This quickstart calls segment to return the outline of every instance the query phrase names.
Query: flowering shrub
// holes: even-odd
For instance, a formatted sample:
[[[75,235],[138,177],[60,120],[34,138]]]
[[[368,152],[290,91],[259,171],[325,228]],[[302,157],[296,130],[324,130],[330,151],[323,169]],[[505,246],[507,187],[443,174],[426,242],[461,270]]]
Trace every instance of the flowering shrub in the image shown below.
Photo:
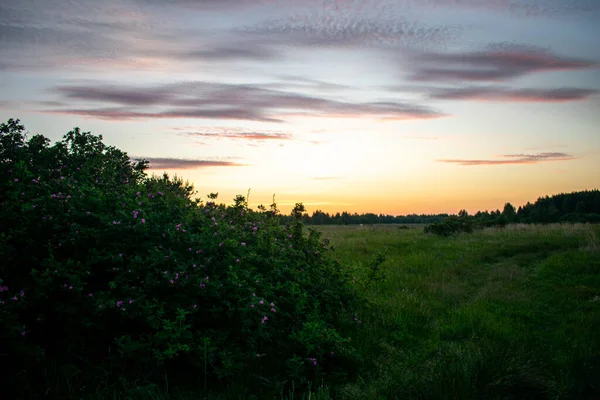
[[[306,234],[301,222],[303,206],[299,203],[292,213],[292,223],[280,225],[276,205],[256,211],[249,210],[245,197],[239,195],[232,206],[215,203],[217,196],[212,193],[206,203],[193,199],[193,187],[177,178],[146,176],[147,161],[131,162],[126,153],[102,143],[102,138],[76,128],[52,146],[41,134],[26,140],[23,126],[13,119],[0,125],[0,352],[10,373],[3,375],[3,391],[14,390],[15,398],[72,396],[103,390],[123,380],[138,385],[163,384],[166,376],[170,385],[200,391],[219,390],[236,384],[251,393],[278,392],[312,382],[337,382],[354,373],[360,363],[346,334],[356,326],[355,311],[361,299],[352,287],[350,273],[329,256],[331,246],[315,230]]]

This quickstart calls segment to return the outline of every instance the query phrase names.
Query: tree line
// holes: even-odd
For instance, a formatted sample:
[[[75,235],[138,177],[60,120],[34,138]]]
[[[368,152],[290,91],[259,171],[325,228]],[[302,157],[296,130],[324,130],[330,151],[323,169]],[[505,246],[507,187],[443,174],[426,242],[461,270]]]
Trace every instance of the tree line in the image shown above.
[[[366,225],[379,224],[429,224],[441,221],[450,216],[449,214],[417,214],[401,215],[397,216],[371,213],[364,213],[360,214],[356,213],[340,212],[330,214],[317,209],[310,216],[307,212],[302,215],[302,222],[308,225],[358,225],[362,224]],[[285,224],[292,217],[283,215],[280,217]]]
[[[480,211],[470,216],[466,210],[462,210],[457,214],[412,214],[395,216],[386,214],[337,212],[331,214],[317,209],[312,214],[304,213],[301,220],[307,225],[334,225],[409,224],[432,224],[455,220],[468,221],[476,227],[495,226],[501,226],[511,223],[526,223],[587,222],[600,222],[600,190],[595,189],[568,193],[562,193],[551,196],[540,197],[534,203],[528,202],[524,205],[517,208],[510,203],[506,203],[502,210]],[[281,219],[284,223],[289,222],[290,216],[282,215]]]
[[[506,203],[502,211],[480,211],[470,216],[466,210],[462,210],[456,215],[451,215],[441,221],[430,224],[425,228],[425,232],[446,236],[459,232],[471,232],[475,229],[496,226],[502,227],[511,223],[539,224],[556,223],[600,223],[600,190],[596,189],[569,193],[563,193],[551,196],[540,197],[534,204],[529,202],[525,205],[516,208],[510,203]]]

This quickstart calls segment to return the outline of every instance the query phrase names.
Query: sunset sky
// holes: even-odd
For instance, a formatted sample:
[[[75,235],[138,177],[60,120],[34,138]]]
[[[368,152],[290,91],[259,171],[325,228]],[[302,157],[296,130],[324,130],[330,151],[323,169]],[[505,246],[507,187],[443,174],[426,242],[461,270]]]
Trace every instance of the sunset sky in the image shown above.
[[[0,5],[0,123],[18,117],[29,131],[56,140],[75,127],[103,135],[105,144],[117,146],[133,157],[149,159],[154,173],[170,172],[193,182],[203,200],[209,192],[219,192],[219,200],[230,204],[236,194],[250,193],[250,205],[270,204],[274,193],[281,210],[287,213],[295,202],[303,202],[311,213],[316,210],[397,214],[495,210],[508,201],[517,206],[545,195],[600,187],[600,0],[72,0],[1,0]]]

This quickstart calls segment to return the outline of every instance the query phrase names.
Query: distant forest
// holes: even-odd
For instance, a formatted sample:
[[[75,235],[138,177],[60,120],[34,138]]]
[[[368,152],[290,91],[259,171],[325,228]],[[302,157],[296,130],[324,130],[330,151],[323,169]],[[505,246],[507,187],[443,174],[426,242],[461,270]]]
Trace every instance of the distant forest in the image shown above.
[[[480,211],[473,215],[469,215],[466,210],[461,210],[458,215],[442,214],[414,214],[399,216],[369,213],[358,214],[346,212],[331,214],[316,209],[310,216],[307,212],[302,218],[305,223],[311,225],[347,225],[370,224],[432,224],[439,223],[449,220],[459,220],[466,221],[476,226],[493,226],[504,225],[508,223],[544,223],[567,222],[600,222],[600,189],[589,190],[541,197],[533,204],[529,202],[516,208],[510,203],[506,203],[503,210],[487,211]],[[292,217],[286,216],[281,216],[284,223]]]

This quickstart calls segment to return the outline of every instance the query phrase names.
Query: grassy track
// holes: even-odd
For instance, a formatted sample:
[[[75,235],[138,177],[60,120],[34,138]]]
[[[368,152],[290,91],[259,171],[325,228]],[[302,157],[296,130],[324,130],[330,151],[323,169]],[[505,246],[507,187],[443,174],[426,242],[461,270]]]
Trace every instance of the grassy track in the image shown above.
[[[365,292],[373,304],[359,316],[367,329],[354,340],[377,373],[356,384],[342,388],[342,397],[382,399],[600,399],[600,226],[572,225],[530,226],[515,225],[504,229],[491,229],[451,238],[442,238],[422,234],[422,227],[401,230],[400,226],[330,226],[314,227],[331,239],[342,262],[359,269],[368,265],[378,251],[386,251],[388,258],[383,267],[388,277]]]

